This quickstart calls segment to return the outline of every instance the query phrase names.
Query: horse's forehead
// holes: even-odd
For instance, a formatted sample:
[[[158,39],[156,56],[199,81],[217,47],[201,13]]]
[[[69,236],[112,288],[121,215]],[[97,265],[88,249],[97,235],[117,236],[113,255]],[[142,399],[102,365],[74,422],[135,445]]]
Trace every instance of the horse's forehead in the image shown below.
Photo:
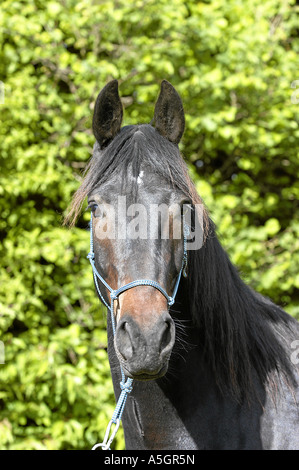
[[[153,202],[170,204],[180,199],[182,195],[180,191],[175,189],[159,175],[152,172],[147,172],[147,169],[141,169],[137,175],[129,174],[123,175],[120,173],[115,175],[108,181],[95,187],[93,191],[88,195],[89,199],[95,196],[111,204],[117,203],[119,196],[126,196],[128,202],[150,203]]]

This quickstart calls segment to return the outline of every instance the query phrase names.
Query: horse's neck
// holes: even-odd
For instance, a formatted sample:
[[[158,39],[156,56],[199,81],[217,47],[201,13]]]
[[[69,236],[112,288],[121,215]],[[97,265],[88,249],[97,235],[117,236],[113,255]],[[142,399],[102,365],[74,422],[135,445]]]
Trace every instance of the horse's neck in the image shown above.
[[[209,374],[201,360],[199,348],[193,343],[193,349],[188,352],[188,362],[183,354],[173,354],[167,375],[161,379],[148,382],[134,381],[132,391],[127,400],[123,417],[123,424],[127,449],[188,449],[209,448],[213,440],[214,424],[217,428],[217,423],[209,414],[218,406],[216,402],[223,401],[218,394]],[[119,363],[114,350],[110,321],[108,318],[108,352],[116,400],[120,393],[120,383],[121,377]]]
[[[241,407],[227,397],[221,395],[209,370],[202,358],[202,354],[191,333],[189,340],[191,345],[187,353],[188,361],[184,354],[178,354],[174,351],[170,363],[169,370],[165,377],[158,380],[144,382],[134,381],[132,391],[128,397],[123,415],[123,425],[125,433],[126,448],[139,450],[148,449],[156,450],[163,449],[170,450],[189,449],[239,448],[242,436],[250,441],[249,445],[256,449],[261,448],[261,443],[258,430],[262,409],[260,405],[252,408],[245,406]],[[108,320],[108,352],[116,400],[120,393],[120,384],[121,377],[119,363],[114,351],[112,331]]]
[[[133,390],[128,397],[123,415],[123,425],[125,433],[126,449],[180,449],[185,448],[192,449],[196,449],[197,447],[183,421],[177,409],[177,402],[189,400],[188,396],[190,391],[184,390],[183,386],[185,378],[181,376],[180,371],[175,371],[169,373],[166,377],[156,381],[134,381],[133,386]],[[113,338],[110,320],[108,316],[107,328],[108,332],[108,353],[116,401],[120,393],[120,383],[121,379],[120,366],[114,350]],[[189,380],[194,380],[194,377],[190,377]],[[184,362],[184,367],[186,370],[186,365]]]
[[[245,449],[276,448],[273,424],[285,421],[290,428],[294,425],[292,419],[299,414],[288,410],[295,406],[293,396],[290,395],[289,399],[278,406],[281,411],[277,414],[276,408],[266,395],[264,387],[257,381],[255,385],[259,398],[249,405],[246,402],[240,405],[228,395],[221,394],[209,366],[205,363],[201,349],[198,330],[186,327],[184,339],[188,350],[174,348],[166,376],[158,380],[145,382],[134,381],[132,391],[128,397],[123,416],[123,424],[127,449],[190,449]],[[120,366],[114,350],[110,316],[108,316],[108,352],[116,400],[120,393]],[[287,442],[286,447],[296,448],[296,444]],[[296,439],[296,430],[293,439]]]

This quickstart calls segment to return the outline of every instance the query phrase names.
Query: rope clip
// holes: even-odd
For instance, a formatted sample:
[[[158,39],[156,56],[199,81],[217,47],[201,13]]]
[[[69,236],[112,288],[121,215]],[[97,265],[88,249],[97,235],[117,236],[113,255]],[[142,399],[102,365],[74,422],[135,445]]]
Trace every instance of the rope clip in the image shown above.
[[[116,419],[116,423],[112,420],[109,421],[106,431],[104,439],[102,443],[99,443],[93,446],[91,450],[95,450],[100,447],[104,450],[111,450],[110,446],[113,441],[118,430],[120,425],[120,419]],[[112,432],[110,438],[109,437],[111,429],[112,424],[115,424],[115,427]]]

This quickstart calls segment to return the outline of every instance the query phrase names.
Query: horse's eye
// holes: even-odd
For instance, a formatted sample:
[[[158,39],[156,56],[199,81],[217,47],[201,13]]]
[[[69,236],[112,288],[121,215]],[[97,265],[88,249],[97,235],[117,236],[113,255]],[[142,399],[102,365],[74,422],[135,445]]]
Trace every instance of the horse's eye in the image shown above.
[[[89,203],[88,207],[92,212],[93,216],[97,218],[102,218],[104,214],[103,211],[102,207],[96,203],[92,202],[90,203]]]
[[[88,207],[94,214],[97,208],[98,208],[98,204],[92,202],[88,204]]]

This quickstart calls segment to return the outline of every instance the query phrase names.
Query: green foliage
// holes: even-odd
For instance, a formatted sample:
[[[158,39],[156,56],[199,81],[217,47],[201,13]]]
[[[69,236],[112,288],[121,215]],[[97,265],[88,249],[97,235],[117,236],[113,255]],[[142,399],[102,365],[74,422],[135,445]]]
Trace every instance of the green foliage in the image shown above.
[[[176,87],[183,99],[186,112],[186,130],[181,147],[199,191],[218,226],[224,244],[246,281],[295,315],[299,315],[298,301],[299,279],[297,267],[299,262],[298,173],[299,104],[292,84],[298,77],[297,56],[299,48],[297,22],[298,7],[291,0],[217,0],[201,2],[193,0],[123,0],[113,1],[67,0],[2,0],[0,8],[0,79],[5,85],[5,101],[0,105],[1,187],[1,205],[0,338],[5,344],[5,364],[0,366],[0,449],[87,449],[102,437],[115,405],[106,350],[105,315],[95,296],[90,268],[86,258],[88,248],[87,215],[83,214],[77,227],[71,231],[61,226],[62,215],[80,181],[80,173],[91,153],[93,142],[91,127],[92,104],[99,90],[112,78],[119,79],[125,114],[125,124],[151,121],[161,79],[166,78]],[[121,432],[115,444],[118,449],[124,446]]]

